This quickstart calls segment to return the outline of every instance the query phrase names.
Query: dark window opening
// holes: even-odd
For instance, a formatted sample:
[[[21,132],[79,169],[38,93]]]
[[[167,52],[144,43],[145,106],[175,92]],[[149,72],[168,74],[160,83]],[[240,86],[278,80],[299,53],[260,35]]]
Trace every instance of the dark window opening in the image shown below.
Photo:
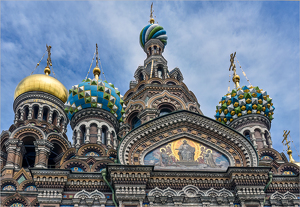
[[[250,134],[251,133],[247,132],[246,131],[245,136],[249,141],[250,139]]]
[[[136,115],[132,120],[132,129],[133,129],[141,125],[141,121]]]
[[[65,118],[61,117],[60,124],[61,127],[64,123],[64,119]]]
[[[102,144],[106,145],[107,135],[107,131],[106,127],[102,127],[102,135],[101,133]]]
[[[83,144],[86,138],[86,129],[85,125],[83,125],[80,127],[82,142]]]
[[[26,106],[24,116],[24,120],[27,120],[28,118],[29,112],[29,108],[27,107]]]
[[[47,121],[48,115],[48,110],[49,109],[45,108],[43,110],[43,120],[46,121]]]
[[[58,160],[55,160],[55,158],[63,152],[62,148],[56,143],[53,143],[54,148],[51,151],[48,161],[48,168],[55,168],[55,165]]]
[[[57,124],[57,114],[58,113],[54,112],[52,118],[52,124],[56,126]]]
[[[140,76],[139,79],[140,77],[140,81],[144,80],[144,76],[141,72],[139,76]]]
[[[38,116],[39,107],[38,106],[34,106],[33,110],[34,114],[33,118],[34,116],[34,119],[36,119],[38,118]]]
[[[160,112],[159,116],[162,116],[168,114],[172,112],[171,110],[167,108],[164,108],[160,110]]]
[[[36,155],[35,147],[33,142],[36,140],[32,137],[27,137],[23,139],[23,142],[26,152],[23,157],[22,167],[25,168],[34,167]]]

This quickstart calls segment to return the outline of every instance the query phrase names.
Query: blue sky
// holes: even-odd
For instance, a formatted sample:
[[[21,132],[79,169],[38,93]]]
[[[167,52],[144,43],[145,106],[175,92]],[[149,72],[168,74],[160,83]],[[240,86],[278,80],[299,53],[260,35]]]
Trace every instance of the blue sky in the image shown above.
[[[165,49],[164,56],[168,61],[169,71],[178,66],[184,75],[184,81],[191,91],[195,93],[204,115],[214,119],[215,108],[222,96],[227,93],[229,74],[228,70],[230,54],[237,51],[237,58],[252,84],[266,90],[273,99],[275,109],[271,132],[274,148],[281,152],[283,148],[281,143],[283,130],[290,130],[294,144],[294,159],[299,160],[295,148],[299,149],[299,2],[237,2],[231,1],[213,2],[193,1],[166,2],[154,1],[154,9],[155,19],[167,32],[168,38],[168,44]],[[99,44],[99,54],[108,82],[113,82],[123,95],[129,88],[129,81],[133,79],[134,72],[143,62],[146,57],[138,42],[141,29],[148,24],[151,2],[117,1],[118,2],[92,1],[88,2],[54,1],[46,2],[28,1],[2,2],[1,1],[1,130],[7,130],[13,122],[14,116],[12,105],[14,90],[18,83],[31,73],[46,50],[45,44],[52,45],[52,60],[57,79],[61,81],[68,89],[73,85],[77,84],[85,78],[95,50],[95,43]],[[45,57],[34,73],[42,73],[46,63]],[[248,85],[240,70],[238,70],[241,80],[241,85]],[[71,139],[71,128],[69,127],[67,135]]]

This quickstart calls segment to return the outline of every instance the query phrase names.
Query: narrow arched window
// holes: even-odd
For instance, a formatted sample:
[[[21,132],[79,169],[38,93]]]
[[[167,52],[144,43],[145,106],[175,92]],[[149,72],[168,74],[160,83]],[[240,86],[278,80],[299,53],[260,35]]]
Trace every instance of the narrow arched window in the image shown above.
[[[106,127],[102,127],[102,132],[101,136],[102,140],[101,139],[102,143],[102,144],[106,145],[107,135],[107,131]]]
[[[61,117],[60,121],[60,125],[61,127],[64,123],[64,119],[65,118]]]
[[[133,129],[141,125],[141,121],[136,115],[132,120],[131,124],[132,122],[131,126],[132,124],[132,129]]]
[[[249,141],[250,139],[250,134],[248,130],[246,133],[245,131],[245,136]]]
[[[34,119],[37,119],[38,117],[39,107],[38,106],[34,106],[33,111],[34,116],[33,114]]]
[[[52,120],[52,124],[56,126],[57,124],[57,113],[55,110],[53,113]]]
[[[168,114],[172,112],[171,110],[167,108],[164,108],[160,110],[160,112],[159,116],[162,116]]]
[[[82,125],[80,128],[81,134],[82,142],[83,144],[86,138],[86,129],[85,125]]]
[[[48,115],[48,108],[44,108],[43,111],[43,120],[46,121],[47,121]]]
[[[144,77],[142,73],[140,73],[140,81],[144,80]]]
[[[24,120],[27,120],[28,118],[29,112],[29,108],[27,107],[26,106],[24,116]]]

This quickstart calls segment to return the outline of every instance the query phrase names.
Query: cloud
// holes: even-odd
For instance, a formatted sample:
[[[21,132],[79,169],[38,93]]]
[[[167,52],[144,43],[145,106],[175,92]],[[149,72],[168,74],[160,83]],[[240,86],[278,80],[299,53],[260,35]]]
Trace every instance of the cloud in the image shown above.
[[[295,146],[299,146],[299,12],[299,2],[187,2],[183,1],[175,2],[158,2],[154,3],[155,18],[165,29],[169,38],[164,54],[168,62],[169,71],[178,66],[184,75],[184,81],[189,88],[196,96],[205,115],[212,118],[215,113],[215,107],[227,91],[229,76],[229,55],[236,51],[238,60],[250,81],[253,85],[257,85],[267,91],[274,100],[275,112],[271,130],[274,148],[282,152],[281,142],[283,130],[290,130]],[[6,131],[13,122],[14,114],[12,108],[14,90],[18,82],[31,73],[46,50],[45,45],[52,45],[52,57],[53,65],[57,78],[68,88],[78,83],[86,77],[95,49],[95,43],[98,43],[101,61],[107,80],[115,84],[123,95],[129,88],[129,82],[133,77],[134,72],[143,62],[146,57],[138,42],[139,34],[142,28],[148,24],[150,2],[105,2],[101,1],[75,2],[26,2],[2,2],[1,7],[1,129]],[[35,72],[41,74],[47,61],[45,57]],[[238,70],[242,85],[249,85],[239,69]],[[68,136],[71,141],[72,132],[69,126]]]

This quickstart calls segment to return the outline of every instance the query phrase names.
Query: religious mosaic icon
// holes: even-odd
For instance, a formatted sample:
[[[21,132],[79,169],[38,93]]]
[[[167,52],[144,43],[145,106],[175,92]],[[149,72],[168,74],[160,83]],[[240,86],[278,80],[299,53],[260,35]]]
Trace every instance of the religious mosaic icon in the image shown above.
[[[185,138],[181,138],[183,139],[176,140],[159,147],[155,149],[146,155],[144,159],[144,165],[154,165],[156,169],[165,170],[176,170],[180,169],[191,170],[195,170],[199,169],[204,170],[226,170],[229,165],[229,161],[224,155],[209,147],[201,143]]]

